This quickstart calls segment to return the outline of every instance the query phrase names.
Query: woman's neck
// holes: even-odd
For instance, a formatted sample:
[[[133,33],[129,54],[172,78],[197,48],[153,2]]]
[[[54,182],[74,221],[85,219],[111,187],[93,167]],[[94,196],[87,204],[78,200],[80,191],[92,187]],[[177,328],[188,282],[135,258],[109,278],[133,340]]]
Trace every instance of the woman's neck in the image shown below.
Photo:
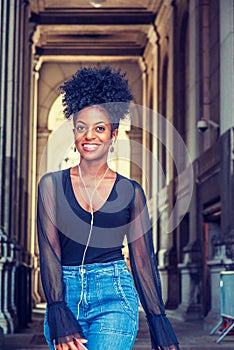
[[[87,177],[91,179],[93,178],[94,180],[102,176],[103,176],[109,167],[107,163],[107,162],[100,164],[100,162],[87,162],[83,160],[82,159],[79,165],[82,173],[84,177]]]

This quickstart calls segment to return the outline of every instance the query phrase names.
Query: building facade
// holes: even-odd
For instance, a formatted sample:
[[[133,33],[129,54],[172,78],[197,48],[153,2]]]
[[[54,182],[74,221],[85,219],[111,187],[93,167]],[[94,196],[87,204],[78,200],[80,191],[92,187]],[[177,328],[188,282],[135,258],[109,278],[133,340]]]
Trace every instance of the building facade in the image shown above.
[[[234,0],[163,0],[147,1],[145,7],[127,1],[125,9],[117,6],[112,0],[101,9],[94,9],[83,0],[79,6],[68,0],[64,6],[58,1],[3,0],[0,4],[1,28],[0,143],[0,195],[1,199],[0,220],[0,280],[1,286],[0,323],[3,333],[11,333],[27,325],[31,318],[32,307],[45,299],[41,288],[36,227],[36,208],[37,184],[41,175],[48,170],[48,143],[53,132],[50,112],[59,97],[59,86],[81,66],[109,64],[126,71],[135,100],[135,105],[141,106],[126,134],[130,143],[130,155],[129,168],[130,176],[142,184],[147,194],[153,227],[154,242],[162,280],[163,296],[166,306],[185,319],[205,317],[209,321],[219,317],[219,274],[221,270],[233,270],[234,256],[234,190],[233,172],[234,132]],[[168,221],[172,223],[168,230]]]

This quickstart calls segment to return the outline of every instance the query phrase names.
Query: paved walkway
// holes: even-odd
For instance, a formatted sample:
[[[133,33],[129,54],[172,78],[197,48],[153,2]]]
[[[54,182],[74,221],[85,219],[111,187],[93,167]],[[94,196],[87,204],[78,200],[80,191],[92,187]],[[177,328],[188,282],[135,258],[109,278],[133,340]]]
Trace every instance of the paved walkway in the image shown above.
[[[181,346],[181,350],[200,350],[204,349],[207,350],[220,349],[218,350],[230,349],[234,350],[234,335],[227,335],[218,345],[216,342],[218,335],[209,336],[207,326],[203,321],[197,321],[183,322],[175,318],[175,313],[171,311],[168,311],[168,316],[173,325]],[[28,328],[18,333],[10,335],[5,335],[4,339],[5,345],[4,350],[24,350],[28,349],[37,350],[48,350],[42,333],[43,331],[43,320],[44,308],[39,307],[33,311],[33,321]],[[136,341],[133,350],[151,350],[148,330],[144,314],[140,311],[140,327]],[[117,348],[112,350],[118,350]]]

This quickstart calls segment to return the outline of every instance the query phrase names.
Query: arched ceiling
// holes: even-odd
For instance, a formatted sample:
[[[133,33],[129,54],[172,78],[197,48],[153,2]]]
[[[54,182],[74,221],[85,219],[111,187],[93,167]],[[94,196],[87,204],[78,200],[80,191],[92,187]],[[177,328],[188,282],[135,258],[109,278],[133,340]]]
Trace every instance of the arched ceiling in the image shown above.
[[[30,20],[37,25],[37,30],[34,38],[37,53],[41,56],[57,56],[61,55],[82,56],[90,56],[94,55],[109,56],[142,56],[147,40],[147,34],[154,21],[159,8],[163,4],[163,0],[106,0],[100,8],[95,8],[90,2],[90,0],[30,0]]]

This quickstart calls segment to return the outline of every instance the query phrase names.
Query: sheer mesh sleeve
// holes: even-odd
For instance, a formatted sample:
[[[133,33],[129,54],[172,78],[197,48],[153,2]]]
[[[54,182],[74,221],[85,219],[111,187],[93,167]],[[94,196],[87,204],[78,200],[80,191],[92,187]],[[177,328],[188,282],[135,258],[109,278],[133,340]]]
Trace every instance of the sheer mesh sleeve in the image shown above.
[[[37,219],[38,237],[40,253],[40,264],[42,283],[48,305],[48,321],[51,339],[58,343],[66,342],[73,340],[73,337],[80,337],[81,331],[78,323],[74,315],[67,306],[64,300],[64,285],[62,279],[62,271],[60,245],[58,231],[56,225],[56,199],[55,195],[56,191],[55,186],[55,182],[52,174],[46,174],[41,180],[38,187],[38,196]]]
[[[153,350],[159,347],[164,350],[175,349],[179,349],[178,342],[172,327],[165,313],[165,309],[162,298],[161,285],[160,278],[153,246],[151,226],[144,193],[140,185],[133,181],[135,188],[135,194],[131,210],[131,220],[128,235],[128,241],[130,262],[134,280],[140,299],[142,305],[145,311],[150,332],[152,345]]]

